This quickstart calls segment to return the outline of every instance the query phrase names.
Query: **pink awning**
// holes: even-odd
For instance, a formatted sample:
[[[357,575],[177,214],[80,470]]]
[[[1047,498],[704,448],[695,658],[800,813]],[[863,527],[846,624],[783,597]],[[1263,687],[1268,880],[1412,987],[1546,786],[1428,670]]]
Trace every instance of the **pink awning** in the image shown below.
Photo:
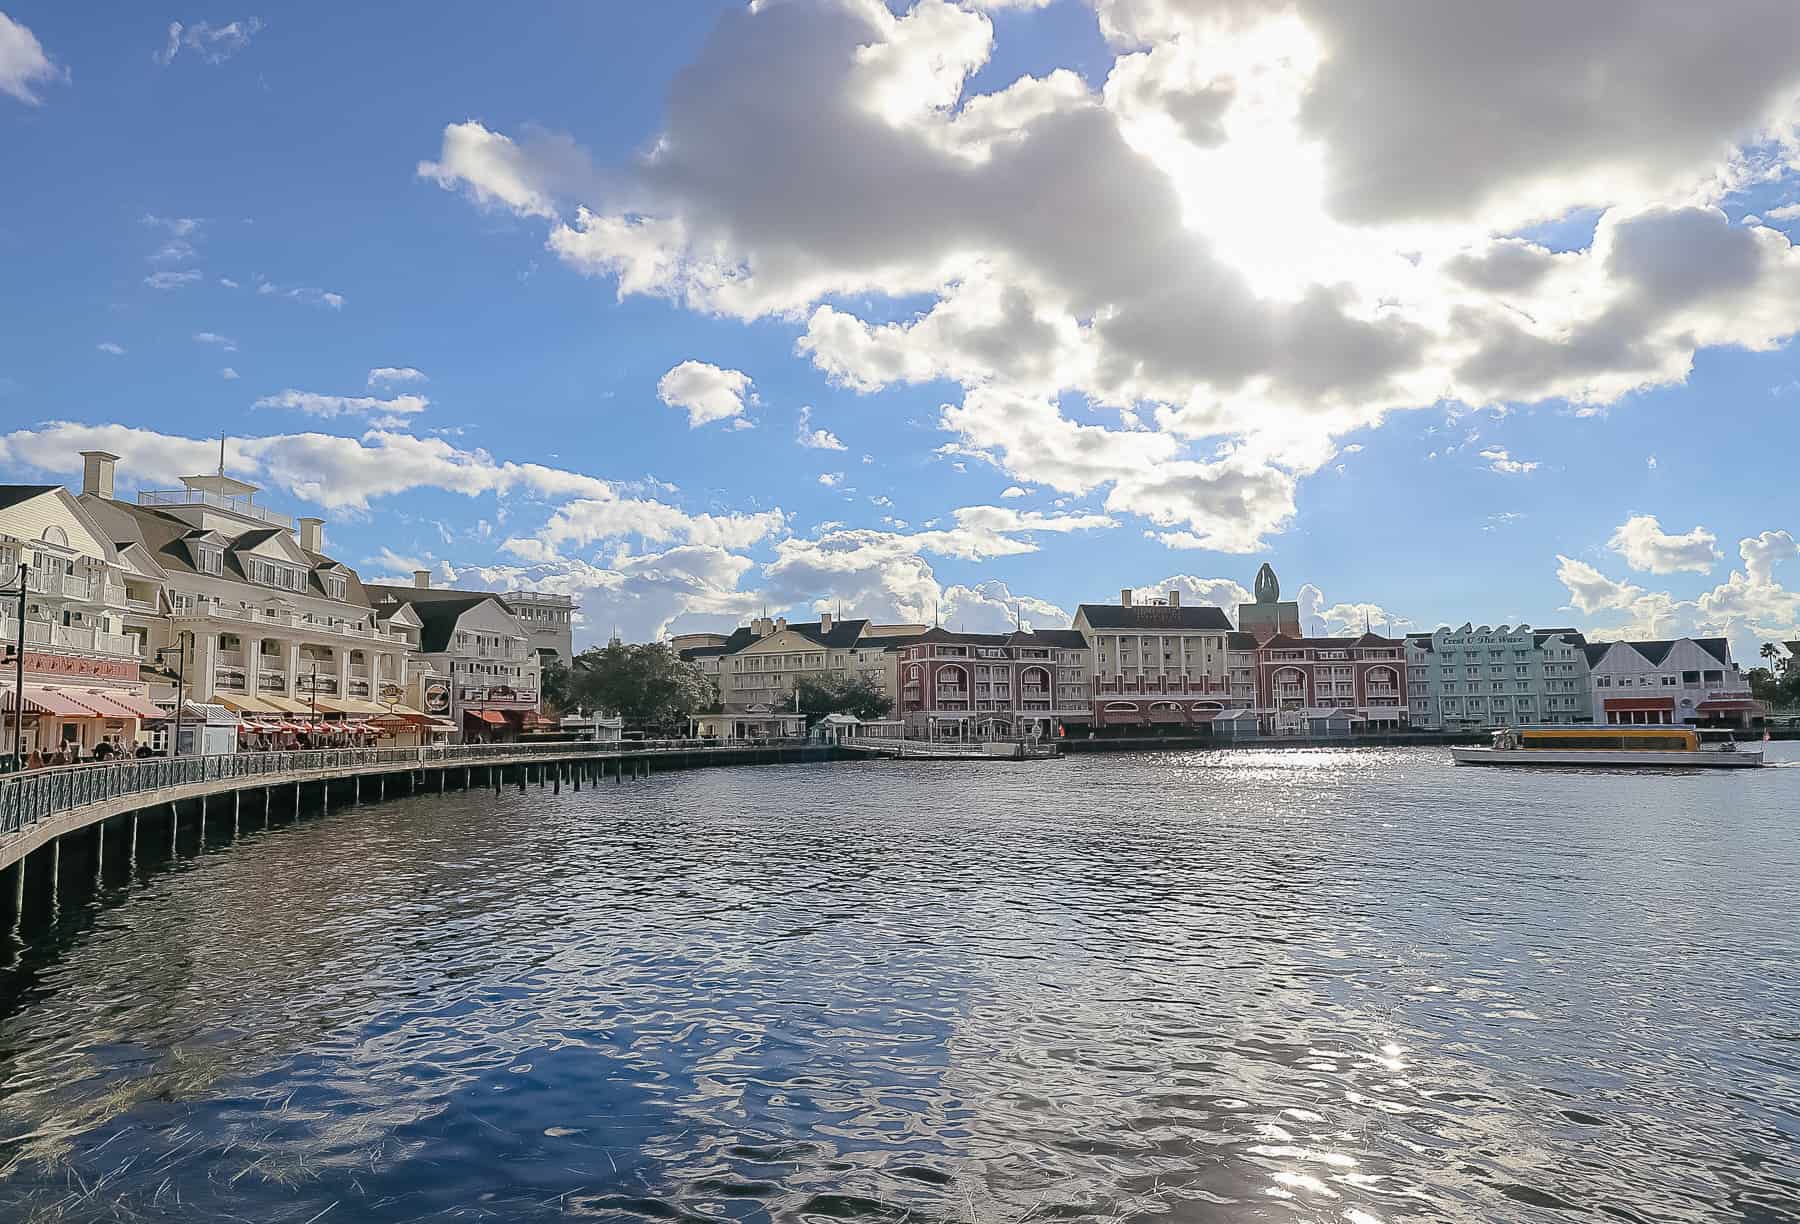
[[[135,694],[101,689],[64,690],[65,694],[106,718],[157,719],[165,717],[165,712],[146,699]]]
[[[92,710],[71,698],[58,689],[27,683],[25,687],[24,701],[27,712],[72,717],[95,717],[99,716]],[[9,712],[14,706],[13,691],[8,687],[0,699]]]

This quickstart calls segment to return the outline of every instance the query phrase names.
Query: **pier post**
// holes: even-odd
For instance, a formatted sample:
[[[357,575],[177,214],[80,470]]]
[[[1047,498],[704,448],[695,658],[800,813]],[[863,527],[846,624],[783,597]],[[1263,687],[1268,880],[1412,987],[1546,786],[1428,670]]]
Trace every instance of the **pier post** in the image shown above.
[[[578,794],[581,788],[582,773],[585,766],[584,762],[576,762],[571,768],[571,780],[574,789]]]
[[[353,789],[353,801],[360,804],[361,775],[357,774],[354,778]]]
[[[379,791],[378,798],[385,801],[385,780],[386,774],[380,776],[377,778]]]
[[[104,867],[105,819],[95,823],[95,878],[97,891],[104,887]]]
[[[58,900],[60,877],[60,852],[62,839],[58,837],[52,841],[51,900],[54,908]]]
[[[178,806],[172,801],[169,806],[171,827],[170,848],[170,859],[176,857],[178,849]]]
[[[438,793],[441,795],[445,793],[446,784],[445,777],[447,773],[447,769],[441,768],[438,771]]]
[[[472,767],[465,766],[465,780],[463,790],[466,791],[472,788]]]
[[[242,790],[233,790],[233,839],[236,840],[240,833],[241,804]]]
[[[13,932],[16,941],[22,924],[22,920],[25,892],[26,867],[28,855],[21,857],[14,866],[13,911]]]
[[[552,791],[553,795],[559,795],[561,790],[561,765],[554,767]]]
[[[296,780],[294,787],[294,818],[297,823],[301,815],[302,798],[300,781]]]
[[[329,793],[330,781],[327,779],[321,782],[321,800],[322,814],[329,815]]]
[[[135,875],[137,863],[138,836],[139,830],[139,813],[134,810],[131,814],[129,849],[129,864],[132,874]]]

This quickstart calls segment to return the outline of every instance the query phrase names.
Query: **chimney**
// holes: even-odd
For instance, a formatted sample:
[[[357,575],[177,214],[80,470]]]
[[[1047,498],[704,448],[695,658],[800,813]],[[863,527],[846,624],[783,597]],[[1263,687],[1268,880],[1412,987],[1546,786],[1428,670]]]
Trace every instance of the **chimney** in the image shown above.
[[[1180,593],[1178,589],[1171,588],[1168,593],[1168,607],[1175,609],[1179,609],[1181,605],[1180,600]]]
[[[830,633],[832,629],[833,620],[831,612],[821,612],[819,620],[820,628],[820,632],[822,636]]]
[[[1130,608],[1132,605],[1133,600],[1131,588],[1122,588],[1120,596],[1120,603],[1122,607]]]
[[[768,617],[764,616],[753,619],[751,626],[753,636],[759,639],[769,636],[773,631],[773,623]]]
[[[787,630],[788,623],[785,617],[777,617],[775,623],[775,630],[779,632]]]
[[[84,461],[81,494],[110,499],[114,497],[114,473],[118,456],[104,451],[93,450],[79,453]]]
[[[431,575],[429,570],[422,569],[413,571],[413,584],[416,589],[428,589],[430,586],[430,581]]]
[[[305,551],[316,554],[323,554],[323,535],[324,519],[315,517],[301,517],[298,521],[300,547]]]

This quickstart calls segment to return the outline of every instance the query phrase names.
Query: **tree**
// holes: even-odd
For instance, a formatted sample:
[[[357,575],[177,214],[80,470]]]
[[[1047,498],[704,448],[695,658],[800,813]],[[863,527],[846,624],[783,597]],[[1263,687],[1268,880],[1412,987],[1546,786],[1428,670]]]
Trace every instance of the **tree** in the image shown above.
[[[540,691],[540,709],[560,714],[570,709],[573,678],[572,670],[555,653],[545,653],[541,660]]]
[[[877,682],[862,676],[848,680],[821,676],[800,678],[794,687],[809,728],[826,715],[833,713],[848,714],[863,720],[886,718],[892,711],[892,701]]]
[[[698,665],[683,661],[676,652],[664,643],[624,644],[616,641],[604,647],[589,648],[576,659],[569,687],[569,699],[581,707],[618,715],[630,726],[679,732],[689,714],[717,708],[717,687]]]
[[[1781,649],[1773,642],[1764,642],[1760,649],[1760,655],[1764,660],[1769,660],[1771,669],[1777,672],[1785,670],[1780,661],[1782,656]]]

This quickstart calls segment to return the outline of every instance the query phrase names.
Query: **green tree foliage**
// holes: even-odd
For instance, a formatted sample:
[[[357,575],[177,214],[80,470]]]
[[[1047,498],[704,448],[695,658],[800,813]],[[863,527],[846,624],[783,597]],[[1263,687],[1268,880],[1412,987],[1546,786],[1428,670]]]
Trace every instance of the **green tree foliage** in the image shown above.
[[[589,649],[577,657],[569,685],[569,699],[579,707],[621,716],[628,726],[655,729],[675,734],[682,729],[689,714],[718,708],[718,695],[713,681],[695,664],[682,661],[676,651],[662,643],[630,644],[616,643]]]
[[[545,654],[542,658],[540,682],[540,709],[559,714],[573,709],[572,687],[573,681],[572,669],[555,654]]]
[[[809,728],[829,713],[848,714],[863,720],[886,718],[892,712],[892,701],[884,693],[878,683],[862,677],[844,680],[821,676],[801,678],[796,684],[800,708],[805,715]]]

